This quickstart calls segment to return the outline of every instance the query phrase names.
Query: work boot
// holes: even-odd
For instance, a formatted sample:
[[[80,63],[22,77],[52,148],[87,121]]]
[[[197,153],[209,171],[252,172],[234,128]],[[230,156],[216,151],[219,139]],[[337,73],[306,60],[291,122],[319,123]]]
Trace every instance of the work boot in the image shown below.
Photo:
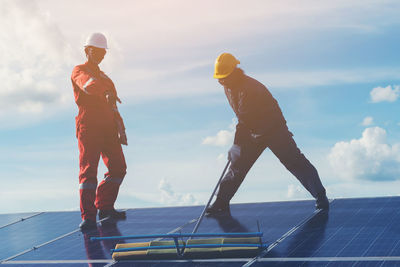
[[[80,223],[79,228],[82,230],[80,231],[84,231],[93,230],[97,228],[97,224],[96,221],[89,219],[85,219]]]
[[[317,197],[315,207],[317,209],[325,210],[329,210],[329,201],[326,195],[327,194],[322,194],[322,195]]]
[[[99,218],[99,220],[106,219],[104,218],[109,218],[117,220],[125,220],[126,218],[126,212],[124,211],[118,211],[113,208],[114,209],[106,210],[99,210],[98,214]]]
[[[230,209],[229,202],[221,199],[217,198],[215,202],[209,207],[206,210],[206,215],[208,216],[219,215],[230,214]]]

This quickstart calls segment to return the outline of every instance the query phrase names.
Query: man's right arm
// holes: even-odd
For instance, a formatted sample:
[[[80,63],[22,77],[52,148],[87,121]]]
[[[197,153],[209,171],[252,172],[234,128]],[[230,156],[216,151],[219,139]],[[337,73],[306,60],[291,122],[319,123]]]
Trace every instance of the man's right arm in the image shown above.
[[[71,77],[72,81],[84,92],[89,95],[105,96],[104,95],[105,91],[107,91],[107,88],[102,84],[100,80],[96,79],[94,76],[87,72],[83,70],[80,66],[76,66],[73,70]]]

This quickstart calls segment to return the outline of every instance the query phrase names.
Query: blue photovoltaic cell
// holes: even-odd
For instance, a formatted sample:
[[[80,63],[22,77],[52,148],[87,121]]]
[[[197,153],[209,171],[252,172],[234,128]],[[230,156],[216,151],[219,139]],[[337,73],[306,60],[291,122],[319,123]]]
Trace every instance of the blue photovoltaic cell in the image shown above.
[[[81,220],[78,212],[49,212],[47,213],[43,213],[25,220],[0,229],[0,252],[0,259],[3,260],[14,255],[38,245],[58,237],[71,231],[78,228],[77,226]]]
[[[13,214],[0,214],[0,228],[6,227],[6,226],[10,224],[19,222],[22,220],[29,218],[34,215],[38,214],[40,213],[17,213]]]
[[[15,258],[16,261],[27,260],[75,260],[98,259],[111,259],[110,249],[114,248],[116,243],[125,241],[103,241],[92,242],[89,240],[91,236],[105,236],[167,233],[183,225],[181,232],[192,232],[195,222],[188,224],[189,221],[198,217],[204,207],[198,206],[196,207],[178,207],[143,209],[135,209],[127,211],[128,220],[124,221],[120,221],[113,225],[98,226],[98,230],[85,234],[77,232],[63,238],[52,243]],[[232,216],[214,217],[205,217],[202,222],[197,233],[212,232],[241,232],[258,231],[257,224],[257,219],[261,226],[261,231],[264,231],[264,242],[272,242],[287,231],[294,225],[303,220],[313,212],[313,201],[301,201],[297,202],[286,202],[243,204],[232,205]],[[127,240],[124,242],[139,242],[144,240]],[[294,212],[287,213],[286,209],[292,209]]]
[[[296,202],[282,202],[260,203],[238,204],[231,205],[231,216],[205,217],[197,231],[199,233],[212,233],[235,232],[253,232],[258,231],[257,220],[261,228],[260,230],[264,233],[263,242],[272,243],[294,226],[304,220],[312,214],[314,210],[314,201],[298,201]],[[156,265],[148,263],[135,263],[135,266],[187,266],[188,263],[161,263]],[[212,266],[242,266],[245,262],[241,261],[237,262],[217,262],[212,262]],[[194,223],[183,228],[182,232],[193,232]],[[196,262],[194,266],[210,266],[210,262],[202,263]],[[126,264],[119,263],[114,266],[130,266]]]
[[[255,267],[260,267],[264,266],[275,267],[279,266],[280,267],[297,267],[301,266],[314,267],[335,266],[344,267],[380,267],[399,266],[400,262],[395,262],[373,261],[335,261],[331,262],[327,261],[281,261],[277,262],[257,262],[250,266]]]
[[[5,266],[12,267],[59,267],[102,267],[108,264],[103,263],[64,263],[60,262],[54,263],[45,263],[41,262],[39,263],[35,263],[31,262],[33,263],[18,264],[8,263],[10,264],[4,263],[2,263],[1,267]]]
[[[231,216],[205,217],[197,231],[199,233],[237,232],[254,232],[258,231],[257,220],[260,225],[260,231],[263,232],[263,242],[268,244],[273,242],[288,231],[290,229],[311,215],[314,210],[314,201],[299,201],[295,202],[281,202],[259,203],[239,204],[231,205]],[[190,232],[194,227],[186,227],[184,232]]]
[[[141,263],[135,262],[119,262],[113,265],[113,267],[129,267],[133,266],[138,267],[167,267],[165,266],[172,267],[184,267],[188,266],[205,267],[213,266],[214,267],[237,267],[241,266],[246,262],[231,262],[215,261],[213,262],[191,262],[193,263],[185,262],[167,262],[153,263],[155,262],[150,263],[140,262]]]
[[[289,257],[355,257],[400,256],[400,227],[398,222],[400,221],[400,212],[399,208],[400,202],[400,197],[393,197],[391,198],[342,199],[334,200],[331,206],[329,213],[321,212],[316,215],[295,232],[269,252],[265,257],[274,258],[278,257],[282,258]],[[339,262],[332,262],[325,265],[334,266]],[[381,266],[375,262],[370,262],[371,266]],[[394,264],[394,262],[386,262],[385,264]],[[365,263],[360,262],[361,266]],[[340,264],[346,264],[341,261]]]
[[[353,257],[377,257],[400,256],[400,201],[400,197],[383,197],[385,198],[340,199],[332,201],[329,213],[324,212],[314,213],[314,201],[305,201],[235,204],[231,206],[231,216],[205,217],[199,228],[197,233],[218,232],[251,232],[258,231],[257,220],[260,224],[260,230],[264,233],[263,242],[270,244],[281,238],[290,230],[294,229],[265,255],[265,261],[254,262],[252,266],[400,266],[400,261],[387,261],[383,258],[374,261],[358,260]],[[99,225],[97,230],[84,234],[77,230],[81,220],[79,212],[65,212],[43,213],[0,229],[0,259],[4,259],[64,235],[63,237],[12,259],[14,263],[22,263],[12,266],[33,266],[25,261],[58,261],[78,260],[83,262],[71,262],[58,263],[54,266],[104,266],[106,263],[84,262],[88,260],[110,260],[111,256],[109,251],[118,241],[89,241],[90,236],[132,235],[147,234],[164,234],[180,228],[180,232],[192,232],[195,222],[193,222],[201,213],[203,206],[181,207],[134,209],[127,211],[127,220],[111,224]],[[200,262],[135,262],[135,266],[241,266],[246,262],[240,259],[226,262],[220,260]],[[14,214],[15,217],[0,214],[0,222],[10,223],[17,221],[22,217],[35,214]],[[112,265],[119,267],[132,266],[132,262],[119,262]],[[124,242],[139,242],[145,240],[127,240]],[[324,260],[312,261],[317,257],[324,257]],[[299,258],[298,261],[285,260],[289,258]],[[53,266],[46,263],[34,266]],[[343,261],[344,257],[350,257],[348,261]]]
[[[353,267],[382,267],[399,266],[400,262],[370,261],[364,261],[360,262],[354,261],[343,261],[330,263],[326,261],[292,261],[288,262],[257,262],[250,266],[259,267],[265,266],[274,267],[278,266],[281,267],[295,267],[302,266],[313,267],[328,266]],[[210,266],[217,267],[237,267],[242,266],[245,262],[241,261],[235,262],[230,261],[228,262],[218,261],[196,262],[151,262],[147,263],[143,262],[125,261],[127,262],[119,262],[112,265],[112,267],[128,267],[132,266],[147,267],[183,267],[187,266],[206,267]],[[58,267],[101,267],[107,265],[103,263],[49,263],[32,264],[34,263],[26,264],[8,264],[6,263],[1,266],[28,267],[40,266],[47,267],[55,266]]]
[[[149,240],[136,240],[116,241],[112,240],[104,241],[90,241],[90,236],[113,236],[130,235],[153,234],[162,234],[167,233],[187,223],[198,215],[201,211],[202,207],[179,207],[173,208],[169,207],[163,208],[141,209],[127,210],[127,220],[119,221],[114,224],[104,224],[104,226],[99,225],[97,230],[84,234],[79,231],[40,248],[15,258],[16,261],[25,260],[76,260],[99,259],[111,259],[110,250],[114,248],[117,243],[130,242],[140,242]]]

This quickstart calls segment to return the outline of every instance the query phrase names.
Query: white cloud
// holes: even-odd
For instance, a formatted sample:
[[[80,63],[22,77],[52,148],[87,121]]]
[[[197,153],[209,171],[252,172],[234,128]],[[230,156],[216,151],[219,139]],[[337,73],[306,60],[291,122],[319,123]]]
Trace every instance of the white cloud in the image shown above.
[[[213,79],[205,79],[204,70],[209,68],[212,73],[212,64],[221,46],[225,47],[221,40],[229,43],[255,36],[274,36],[281,31],[292,31],[294,27],[304,30],[314,31],[316,27],[335,28],[345,28],[355,31],[367,31],[397,21],[399,16],[389,16],[396,8],[388,9],[376,2],[354,1],[350,4],[346,1],[336,1],[322,4],[317,1],[311,1],[300,5],[294,1],[253,1],[251,5],[239,2],[232,4],[228,1],[204,1],[194,4],[179,0],[165,2],[161,1],[155,3],[125,1],[118,7],[113,7],[113,12],[108,12],[111,4],[107,1],[63,1],[62,4],[49,0],[31,1],[1,1],[0,15],[0,50],[5,52],[0,63],[0,77],[3,82],[0,92],[0,114],[15,112],[25,114],[31,110],[37,114],[44,114],[48,109],[73,104],[69,76],[72,66],[83,61],[81,45],[87,34],[94,30],[104,32],[109,38],[111,48],[101,66],[114,80],[122,97],[128,97],[130,102],[140,99],[153,99],[163,97],[178,97],[183,95],[206,94],[215,93],[217,85]],[[279,72],[275,73],[263,71],[257,78],[265,78],[270,86],[290,88],[302,86],[324,85],[340,82],[354,82],[399,76],[400,71],[394,70],[326,70],[328,71],[288,72]],[[244,56],[253,53],[254,48],[244,44],[239,52],[232,47],[227,47]],[[216,27],[222,21],[236,30],[232,31]],[[181,77],[190,77],[190,87]],[[356,6],[362,7],[362,11],[354,12]],[[86,12],[92,9],[92,15],[88,18]],[[222,8],[227,9],[223,14],[217,10]],[[341,13],[341,20],[337,19],[336,13]],[[132,27],[132,25],[146,25],[146,27]],[[395,7],[398,2],[394,1],[390,4]],[[76,19],[71,21],[71,13]],[[275,27],[262,27],[271,24]],[[343,12],[351,8],[352,12]],[[102,20],[105,16],[110,19]]]
[[[399,192],[400,180],[392,181],[384,181],[377,183],[376,181],[358,180],[350,181],[336,183],[332,184],[326,187],[328,194],[328,198],[340,198],[369,197],[392,196],[399,196]]]
[[[66,39],[57,26],[50,20],[48,15],[40,10],[36,1],[20,1],[1,1],[0,17],[0,51],[4,52],[0,62],[0,77],[2,84],[0,91],[0,112],[3,116],[9,113],[26,114],[30,115],[42,113],[50,105],[56,107],[65,103],[62,99],[69,98],[72,102],[71,90],[63,90],[67,83],[70,87],[68,76],[65,72],[66,68],[70,69],[71,59],[71,50]]]
[[[253,39],[258,36],[264,36],[265,40],[272,38],[276,39],[277,34],[283,34],[283,39],[295,30],[301,35],[301,31],[320,32],[321,28],[330,30],[339,29],[341,33],[345,29],[354,32],[369,32],[400,20],[394,11],[399,3],[390,0],[391,10],[376,1],[333,1],[328,3],[311,0],[300,3],[293,1],[268,1],[256,0],[250,5],[244,2],[223,0],[218,2],[207,0],[196,3],[181,0],[148,2],[142,1],[121,1],[119,6],[112,6],[113,12],[109,12],[111,3],[107,1],[83,1],[71,0],[60,5],[58,2],[41,0],[41,9],[49,10],[50,18],[56,19],[57,23],[76,48],[83,42],[85,35],[95,29],[101,29],[109,38],[111,48],[102,65],[105,70],[115,81],[120,94],[132,101],[160,98],[174,98],[184,95],[207,94],[214,93],[218,85],[211,77],[213,63],[222,46],[240,55],[246,63],[246,56],[251,55],[260,48],[253,45],[259,42],[242,41]],[[387,76],[400,76],[400,71],[392,70],[355,70],[319,70],[284,72],[273,73],[269,70],[263,70],[256,78],[265,78],[269,85],[276,87],[297,88],[301,86],[307,86],[375,80]],[[116,54],[121,59],[109,69],[110,63]],[[229,25],[231,30],[214,26],[222,24]],[[87,17],[87,10],[91,10],[91,17]],[[78,19],[71,21],[71,14]],[[264,27],[264,25],[273,25],[273,27]],[[226,12],[220,13],[221,8]]]
[[[42,1],[43,5],[54,11],[56,16],[65,26],[69,25],[93,28],[106,28],[125,38],[119,38],[131,43],[131,51],[137,51],[135,58],[140,60],[145,59],[149,56],[156,58],[165,58],[176,53],[165,53],[180,51],[189,44],[199,48],[215,44],[221,45],[221,40],[233,41],[242,39],[243,35],[275,34],[286,30],[290,31],[294,28],[330,28],[349,29],[363,32],[372,31],[381,25],[388,25],[399,20],[396,10],[400,4],[396,1],[385,1],[385,5],[378,1],[356,0],[350,1],[338,0],[327,3],[314,0],[310,0],[299,2],[294,0],[276,1],[253,0],[249,6],[248,2],[223,0],[219,1],[207,0],[196,2],[180,0],[145,2],[147,1],[120,1],[118,7],[107,1],[83,1],[71,0],[61,4],[50,0]],[[83,22],[69,19],[72,14]],[[230,25],[229,29],[225,27],[215,27],[215,25]],[[87,10],[91,10],[91,17],[87,18]],[[113,27],[109,22],[114,22],[118,27]],[[165,49],[158,49],[161,42]],[[183,52],[182,57],[192,56]],[[202,49],[198,49],[195,54],[202,53]],[[78,27],[69,27],[69,32]],[[148,48],[152,49],[153,53],[148,54]],[[267,28],[263,25],[272,25]],[[109,12],[111,6],[113,12]],[[105,16],[108,20],[102,20]]]
[[[396,101],[399,96],[400,90],[400,86],[396,85],[393,86],[393,89],[390,85],[386,87],[376,87],[370,92],[371,100],[374,103],[386,101],[387,102],[392,102]]]
[[[232,122],[229,126],[229,130],[221,130],[214,136],[209,136],[203,139],[202,144],[206,145],[221,146],[225,146],[233,143],[233,140],[235,132],[235,125],[237,124],[237,120],[236,118],[232,118]]]
[[[216,136],[211,136],[207,137],[203,140],[202,144],[208,145],[221,146],[225,146],[231,143],[232,143],[234,133],[230,131],[224,130],[222,130],[218,132]]]
[[[373,124],[373,117],[368,116],[364,118],[362,124],[364,126],[369,126]]]
[[[159,191],[161,191],[161,201],[163,204],[170,205],[194,205],[198,204],[194,196],[190,193],[182,194],[174,192],[170,183],[164,178],[160,180],[158,187]]]
[[[309,193],[307,192],[306,191],[303,186],[291,184],[289,186],[288,184],[287,197],[289,199],[303,199],[309,197]]]
[[[400,69],[376,68],[369,68],[336,69],[314,70],[278,71],[264,71],[256,73],[256,78],[262,81],[267,81],[269,86],[291,89],[301,87],[305,87],[320,86],[338,84],[349,84],[373,82],[390,79],[400,79]]]
[[[360,139],[354,139],[348,142],[342,141],[335,144],[328,157],[329,161],[335,172],[338,176],[349,180],[358,179],[375,180],[373,181],[386,180],[400,180],[400,144],[391,145],[386,143],[386,131],[379,127],[372,127],[364,130]]]

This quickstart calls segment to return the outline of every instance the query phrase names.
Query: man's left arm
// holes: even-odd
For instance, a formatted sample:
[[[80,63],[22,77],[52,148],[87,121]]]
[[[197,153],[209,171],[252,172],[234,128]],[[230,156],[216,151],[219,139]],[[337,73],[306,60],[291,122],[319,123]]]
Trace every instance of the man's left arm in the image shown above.
[[[114,111],[114,119],[117,127],[119,140],[121,144],[126,145],[128,145],[127,141],[126,130],[122,117],[119,112],[117,105],[117,101],[120,103],[122,103],[117,94],[117,92],[114,85],[110,79],[111,85],[110,90],[106,91],[105,93],[105,97],[112,110]]]

